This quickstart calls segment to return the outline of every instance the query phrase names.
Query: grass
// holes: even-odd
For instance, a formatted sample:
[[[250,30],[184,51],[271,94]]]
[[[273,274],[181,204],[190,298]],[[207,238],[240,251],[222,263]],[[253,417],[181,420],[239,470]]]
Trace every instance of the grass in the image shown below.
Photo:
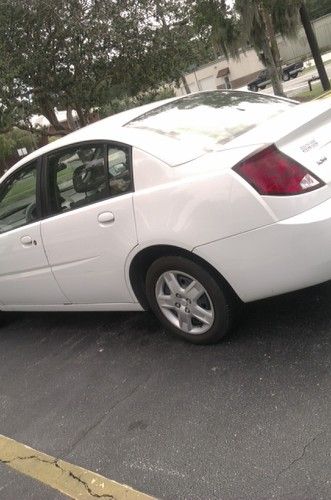
[[[295,95],[291,97],[301,102],[307,102],[316,98],[320,97],[324,92],[324,91],[320,82],[318,81],[314,83],[312,83],[312,91],[309,90],[309,88],[306,90]]]
[[[36,181],[35,177],[31,174],[30,176],[17,182],[12,188],[9,196],[5,196],[2,202],[1,207],[3,209],[10,205],[14,204],[19,201],[25,199],[29,199],[35,196],[36,188]]]

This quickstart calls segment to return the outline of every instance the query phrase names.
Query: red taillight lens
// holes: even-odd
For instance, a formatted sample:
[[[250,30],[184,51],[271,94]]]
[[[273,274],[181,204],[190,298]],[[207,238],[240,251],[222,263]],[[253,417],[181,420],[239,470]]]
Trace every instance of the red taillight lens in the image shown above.
[[[261,195],[295,195],[316,189],[325,184],[304,167],[289,157],[278,150],[278,149],[273,145],[263,150],[251,157],[244,160],[234,167],[233,169],[258,191]]]

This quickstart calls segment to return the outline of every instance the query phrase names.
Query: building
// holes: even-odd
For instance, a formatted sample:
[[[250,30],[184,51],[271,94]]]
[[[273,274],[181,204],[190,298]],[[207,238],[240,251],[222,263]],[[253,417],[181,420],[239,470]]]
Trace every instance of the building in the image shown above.
[[[249,81],[253,80],[264,67],[253,49],[249,49],[241,53],[239,59],[221,57],[216,60],[198,68],[194,71],[186,74],[186,79],[191,91],[210,90],[228,88],[232,88],[236,89],[245,86]],[[303,28],[300,28],[293,39],[286,39],[278,35],[277,41],[282,61],[288,63],[304,59],[311,57],[310,49]],[[314,27],[320,48],[323,51],[331,48],[331,13],[318,19],[313,22]],[[175,89],[176,95],[182,95],[186,93],[183,84],[179,88]]]

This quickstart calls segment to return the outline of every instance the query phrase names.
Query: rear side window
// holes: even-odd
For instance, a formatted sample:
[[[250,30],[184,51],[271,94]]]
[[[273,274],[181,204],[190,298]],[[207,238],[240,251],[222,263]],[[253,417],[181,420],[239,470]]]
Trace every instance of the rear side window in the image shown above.
[[[274,97],[244,92],[211,91],[188,96],[171,102],[152,110],[129,122],[126,126],[146,130],[167,136],[185,143],[189,146],[193,144],[206,150],[224,144],[246,132],[296,105],[297,104]]]
[[[37,161],[21,169],[13,174],[2,186],[0,192],[0,234],[19,227],[24,226],[37,220],[38,216],[36,196],[37,186]]]
[[[63,149],[48,156],[47,160],[48,192],[51,208],[53,214],[69,211],[100,201],[107,198],[128,192],[132,190],[131,173],[129,158],[129,150],[124,146],[109,146],[103,143],[96,144],[85,144]]]

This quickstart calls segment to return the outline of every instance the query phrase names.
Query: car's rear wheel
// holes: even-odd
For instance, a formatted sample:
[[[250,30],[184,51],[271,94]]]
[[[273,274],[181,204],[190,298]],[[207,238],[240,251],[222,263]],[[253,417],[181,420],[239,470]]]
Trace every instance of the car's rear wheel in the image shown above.
[[[146,293],[151,308],[154,313],[169,331],[185,339],[197,344],[215,343],[225,336],[230,327],[232,310],[225,289],[216,277],[201,265],[182,256],[170,256],[157,259],[149,268],[146,278]]]
[[[252,85],[250,88],[250,90],[254,92],[258,92],[258,86],[256,85]]]
[[[283,81],[286,82],[290,80],[290,74],[288,72],[284,72],[282,76]]]
[[[298,73],[292,73],[291,78],[295,79],[298,75]]]
[[[4,327],[5,322],[5,319],[6,317],[4,312],[0,311],[0,329],[3,325]]]

